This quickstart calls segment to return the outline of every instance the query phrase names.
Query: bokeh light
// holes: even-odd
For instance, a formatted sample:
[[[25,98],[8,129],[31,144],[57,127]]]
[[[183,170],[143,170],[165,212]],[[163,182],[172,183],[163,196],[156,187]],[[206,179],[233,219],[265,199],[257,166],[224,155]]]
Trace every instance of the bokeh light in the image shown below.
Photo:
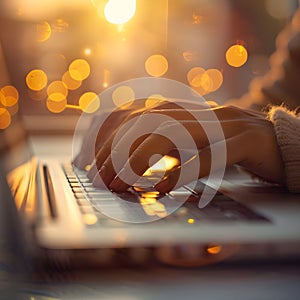
[[[88,62],[86,60],[82,59],[75,59],[69,66],[69,73],[70,75],[74,80],[81,81],[87,78],[90,74],[90,66]]]
[[[209,78],[212,84],[210,87],[209,93],[210,92],[212,92],[218,90],[221,86],[223,82],[223,76],[222,72],[217,69],[207,69],[205,73]]]
[[[62,78],[62,82],[66,85],[67,89],[71,90],[75,90],[81,86],[82,82],[83,81],[73,79],[70,75],[69,71],[67,71],[63,74]]]
[[[93,113],[99,109],[100,105],[100,100],[97,94],[93,92],[87,92],[82,95],[81,96],[79,100],[79,105],[82,111],[88,113]]]
[[[92,52],[91,48],[85,48],[83,51],[84,55],[86,56],[90,56]]]
[[[191,85],[193,87],[199,87],[201,86],[201,82],[203,74],[205,73],[205,69],[204,69],[200,67],[195,67],[191,69],[190,69],[188,73],[187,74],[187,80],[190,86]]]
[[[206,250],[209,254],[211,254],[215,255],[220,253],[222,249],[222,246],[218,245],[214,245],[216,246],[208,246]]]
[[[11,122],[11,118],[10,114],[6,108],[1,108],[0,106],[0,129],[4,129],[8,127],[9,126]]]
[[[46,73],[43,71],[38,69],[34,69],[29,72],[26,77],[26,83],[29,89],[33,90],[34,91],[39,91],[43,89],[47,84],[48,79]]]
[[[104,14],[107,21],[113,24],[117,24],[119,25],[127,23],[134,15],[136,10],[136,0],[109,0],[106,5],[104,9]]]
[[[12,116],[16,115],[19,109],[19,104],[17,103],[14,105],[6,108],[11,116]]]
[[[59,32],[64,32],[68,29],[69,25],[69,24],[66,20],[59,18],[57,19],[56,19],[54,23],[52,25],[52,31]]]
[[[96,215],[95,214],[87,213],[85,214],[83,214],[82,219],[83,217],[83,222],[87,225],[92,225],[97,223],[98,219]]]
[[[38,23],[36,26],[37,37],[37,41],[40,42],[44,42],[48,40],[50,38],[52,30],[51,31],[51,27],[48,22],[45,21],[45,22]]]
[[[222,72],[217,69],[210,69],[206,70],[200,67],[195,67],[191,69],[190,69],[188,73],[187,74],[187,78],[189,85],[193,87],[199,94],[204,95],[217,90],[220,88],[223,82],[223,76]]]
[[[9,107],[13,106],[14,105],[18,102],[19,98],[19,94],[17,89],[14,86],[10,85],[6,85],[0,90],[3,95],[4,95],[4,99],[3,100],[3,96],[1,101],[4,106]]]
[[[90,0],[90,1],[95,8],[99,8],[97,7],[104,1],[102,0]]]
[[[2,93],[0,89],[0,104],[5,105],[5,97],[3,93]]]
[[[102,83],[103,88],[107,88],[109,86],[110,78],[110,71],[106,69],[104,69],[103,72],[103,85]]]
[[[67,100],[66,98],[59,100],[54,100],[50,98],[48,98],[46,102],[46,106],[49,111],[53,113],[60,113],[66,109],[67,104]]]
[[[157,200],[158,194],[154,194],[151,192],[145,192],[147,193],[143,193],[139,200],[142,207],[145,213],[149,216],[153,216],[157,215],[158,217],[163,218],[167,216],[167,213],[165,205]]]
[[[235,67],[240,67],[246,63],[248,58],[248,53],[245,47],[242,45],[235,44],[228,48],[228,49],[226,52],[226,60],[229,65]]]
[[[192,24],[197,25],[201,24],[201,23],[203,20],[203,16],[197,12],[193,12],[192,19]]]
[[[199,53],[195,50],[187,50],[182,53],[182,54],[185,61],[190,62],[195,61],[199,59]]]
[[[150,96],[146,99],[145,103],[145,107],[150,108],[155,106],[161,102],[165,101],[166,99],[166,98],[159,94],[154,94]]]
[[[265,0],[265,7],[267,11],[273,18],[281,20],[282,19],[286,19],[290,17],[293,13],[295,9],[295,1],[293,0],[287,0],[281,1],[283,0]]]
[[[148,74],[154,77],[159,77],[163,75],[167,72],[168,68],[168,61],[164,56],[159,54],[156,54],[151,56],[146,60],[145,64],[145,68]]]
[[[67,86],[61,81],[52,81],[54,82],[50,83],[47,89],[48,100],[49,99],[50,99],[56,102],[62,101],[63,100],[67,98],[68,92]]]
[[[127,86],[121,86],[117,88],[116,88],[113,93],[112,96],[113,101],[115,105],[119,107],[126,106],[126,107],[132,104],[132,103],[135,99],[135,93],[133,89],[131,87]]]

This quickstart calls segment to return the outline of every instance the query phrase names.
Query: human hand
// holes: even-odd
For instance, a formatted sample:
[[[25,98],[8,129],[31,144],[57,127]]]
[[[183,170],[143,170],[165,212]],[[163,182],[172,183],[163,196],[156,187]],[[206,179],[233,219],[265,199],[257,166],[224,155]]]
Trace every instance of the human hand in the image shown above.
[[[177,168],[170,172],[155,187],[161,192],[167,192],[177,187],[195,180],[194,175],[195,168],[200,164],[199,172],[196,176],[200,178],[209,174],[211,170],[211,152],[225,137],[226,149],[226,165],[238,164],[258,176],[270,181],[283,182],[283,167],[274,132],[273,124],[267,120],[265,114],[249,110],[243,110],[236,107],[224,106],[213,106],[212,108],[192,107],[191,111],[173,105],[168,104],[154,109],[139,108],[123,114],[122,122],[116,122],[112,129],[115,133],[98,144],[96,160],[88,174],[89,178],[94,178],[94,183],[97,187],[103,183],[112,190],[120,192],[124,191],[138,179],[149,167],[149,162],[152,158],[152,163],[160,157],[168,154],[178,156],[178,152],[171,138],[183,139],[181,127],[185,128],[193,139],[198,151],[197,155],[193,159],[182,163],[181,167]],[[125,123],[137,116],[141,116],[129,127],[123,126],[117,143],[112,143],[121,124]],[[156,114],[165,115],[174,120],[160,123],[151,122],[151,116]],[[124,146],[128,144],[127,140],[134,140],[128,156],[122,155]],[[200,123],[204,123],[211,129],[212,135],[208,137]],[[140,137],[140,131],[141,127],[149,127],[149,134]],[[224,135],[220,135],[214,128],[221,126]],[[112,158],[118,157],[117,169]],[[183,171],[185,176],[178,180]],[[217,118],[211,119],[213,112]],[[133,137],[139,137],[136,141]],[[97,176],[99,172],[101,178]]]
[[[84,136],[81,146],[80,152],[78,153],[73,162],[75,166],[81,169],[85,169],[86,166],[92,164],[95,157],[97,162],[97,166],[101,167],[101,160],[97,159],[99,150],[101,149],[102,157],[110,154],[112,143],[115,136],[121,127],[129,121],[137,117],[154,109],[159,109],[162,111],[182,108],[180,107],[181,101],[172,102],[166,101],[160,101],[149,108],[145,106],[145,99],[139,99],[141,100],[136,100],[129,106],[122,107],[110,112],[108,117],[105,112],[99,115],[98,114],[91,120],[91,124]],[[200,103],[190,102],[184,102],[186,107],[190,109],[197,109],[210,107],[217,105],[213,102]],[[95,172],[89,172],[89,177],[92,178]],[[126,126],[123,130],[127,130]],[[93,171],[96,171],[95,167]]]

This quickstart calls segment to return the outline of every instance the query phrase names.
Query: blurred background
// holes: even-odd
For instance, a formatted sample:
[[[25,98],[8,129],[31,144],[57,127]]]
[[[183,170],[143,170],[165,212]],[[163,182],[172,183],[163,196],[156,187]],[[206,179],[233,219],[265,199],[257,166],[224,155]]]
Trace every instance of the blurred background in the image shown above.
[[[133,78],[148,76],[171,78],[189,85],[208,100],[213,100],[221,104],[232,98],[237,98],[247,91],[248,84],[253,78],[261,76],[268,70],[268,58],[274,49],[276,36],[290,18],[297,6],[297,0],[255,0],[249,1],[229,0],[61,0],[0,0],[0,35],[2,50],[0,56],[0,130],[7,128],[18,111],[22,112],[26,125],[32,132],[44,130],[55,133],[72,131],[81,112],[93,112],[101,108],[101,92],[119,82]],[[116,106],[121,105],[124,99],[134,97],[134,91],[125,86],[114,93],[114,102]]]

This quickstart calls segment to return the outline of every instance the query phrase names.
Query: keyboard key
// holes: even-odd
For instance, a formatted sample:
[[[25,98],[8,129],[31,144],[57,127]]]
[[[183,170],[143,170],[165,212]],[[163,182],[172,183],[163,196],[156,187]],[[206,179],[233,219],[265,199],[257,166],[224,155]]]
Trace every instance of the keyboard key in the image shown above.
[[[99,224],[107,221],[107,226],[112,226],[116,224],[121,227],[123,223],[112,220],[107,216],[113,216],[119,219],[142,219],[145,215],[144,206],[147,207],[146,202],[154,199],[159,201],[167,207],[169,212],[176,210],[171,214],[166,216],[166,210],[160,209],[155,209],[155,216],[161,214],[161,217],[166,217],[159,221],[181,222],[191,224],[196,224],[203,221],[234,221],[238,220],[251,221],[255,220],[270,221],[264,217],[258,214],[246,206],[218,192],[210,203],[200,210],[198,204],[200,197],[205,185],[201,181],[187,185],[163,195],[158,193],[154,187],[154,182],[157,178],[151,178],[143,177],[130,189],[127,192],[118,194],[105,190],[95,188],[89,178],[87,178],[87,172],[65,165],[63,167],[68,181],[83,215],[86,216],[86,224],[91,225],[96,223]],[[141,205],[133,206],[129,203],[141,203]],[[184,203],[177,209],[179,202]]]
[[[96,201],[114,201],[116,199],[116,195],[112,193],[107,191],[102,191],[104,192],[88,192],[87,195],[89,199]]]
[[[84,187],[93,187],[93,183],[89,181],[85,182],[82,182],[81,180],[81,185]]]
[[[83,192],[83,189],[80,187],[72,187],[72,189],[74,193],[78,193]]]
[[[81,188],[81,185],[77,182],[70,182],[70,186],[73,188]]]
[[[191,195],[191,192],[183,188],[179,189],[169,192],[169,195],[172,197],[177,198],[175,197],[180,196],[187,197]]]
[[[102,193],[102,191],[98,188],[90,186],[85,186],[84,189],[86,192],[91,193]],[[105,193],[109,192],[111,195],[111,192],[106,190],[103,190],[104,194]]]
[[[94,210],[91,205],[87,206],[80,206],[80,209],[83,214],[93,214],[94,212]]]
[[[111,206],[114,205],[115,200],[114,202],[114,200],[103,199],[105,200],[101,199],[102,200],[98,199],[90,199],[90,201],[93,207],[98,210],[101,211],[101,209],[107,206]]]
[[[79,206],[91,206],[91,203],[85,198],[80,198],[76,200],[78,201],[77,202]]]
[[[85,199],[86,197],[86,195],[82,192],[78,192],[74,193],[74,194],[77,199]]]
[[[89,178],[79,178],[78,181],[82,184],[91,184],[92,186],[92,184]]]
[[[95,196],[104,197],[115,197],[115,194],[112,193],[108,191],[104,191],[99,190],[95,191],[87,192],[87,195],[91,197],[94,197],[92,196],[97,197]]]

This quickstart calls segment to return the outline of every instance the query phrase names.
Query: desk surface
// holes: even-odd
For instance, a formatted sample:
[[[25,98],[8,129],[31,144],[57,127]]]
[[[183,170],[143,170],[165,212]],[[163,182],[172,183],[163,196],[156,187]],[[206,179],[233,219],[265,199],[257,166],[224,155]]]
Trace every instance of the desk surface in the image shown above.
[[[1,252],[0,273],[0,298],[4,300],[25,299],[33,300],[70,299],[116,299],[120,300],[153,299],[270,299],[300,299],[300,264],[295,262],[277,263],[237,264],[231,265],[214,265],[189,269],[156,265],[151,267],[131,268],[106,268],[94,270],[65,272],[61,273],[43,272],[32,280],[29,275],[18,282],[15,269],[10,266],[5,241],[0,239]],[[53,137],[50,142],[49,138],[33,137],[34,150],[41,155],[49,153],[49,144],[58,154],[67,155],[71,150],[71,137]]]
[[[85,299],[89,300],[98,299],[134,300],[139,299],[151,300],[156,299],[249,299],[285,299],[299,299],[300,293],[300,276],[299,265],[285,264],[277,264],[275,265],[213,266],[209,267],[192,269],[183,269],[159,266],[154,268],[124,269],[101,269],[91,272],[76,272],[55,274],[49,275],[47,279],[41,280],[37,283],[28,282],[17,285],[10,282],[10,297],[13,291],[18,291],[18,295],[22,295],[25,300],[41,299],[45,300],[56,299]]]

